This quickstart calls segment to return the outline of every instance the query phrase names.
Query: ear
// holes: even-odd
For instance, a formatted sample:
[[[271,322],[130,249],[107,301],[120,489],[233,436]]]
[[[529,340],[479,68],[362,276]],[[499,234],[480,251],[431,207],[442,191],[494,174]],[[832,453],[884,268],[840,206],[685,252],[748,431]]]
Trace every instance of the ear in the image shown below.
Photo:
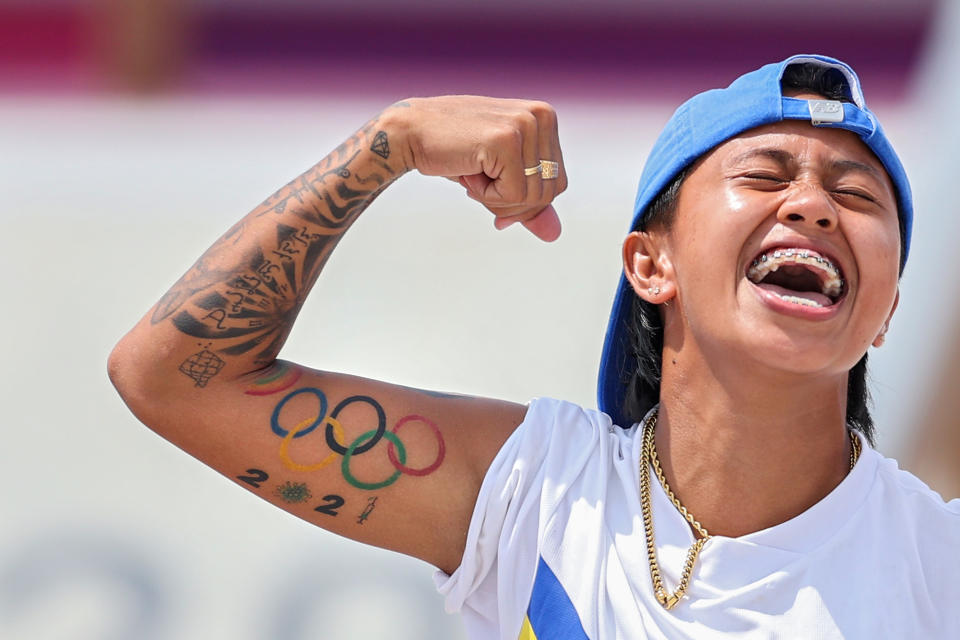
[[[638,296],[645,300],[654,304],[663,304],[675,296],[676,290],[669,261],[663,251],[663,239],[659,234],[642,231],[634,231],[627,236],[623,245],[623,260],[625,276]]]
[[[890,311],[884,323],[875,339],[872,343],[873,346],[877,348],[881,347],[885,341],[885,335],[889,329],[890,322],[897,307],[899,302],[899,290],[898,288]]]

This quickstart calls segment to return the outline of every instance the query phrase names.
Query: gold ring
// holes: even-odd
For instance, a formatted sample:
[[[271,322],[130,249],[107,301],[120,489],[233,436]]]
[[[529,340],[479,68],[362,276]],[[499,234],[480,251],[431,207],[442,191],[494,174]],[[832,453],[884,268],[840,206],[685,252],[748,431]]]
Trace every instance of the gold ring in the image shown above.
[[[538,164],[537,166],[524,169],[524,176],[532,176],[537,174],[541,172],[542,165]]]
[[[540,177],[544,180],[557,178],[559,174],[559,163],[547,160],[541,160],[539,165],[540,169]]]

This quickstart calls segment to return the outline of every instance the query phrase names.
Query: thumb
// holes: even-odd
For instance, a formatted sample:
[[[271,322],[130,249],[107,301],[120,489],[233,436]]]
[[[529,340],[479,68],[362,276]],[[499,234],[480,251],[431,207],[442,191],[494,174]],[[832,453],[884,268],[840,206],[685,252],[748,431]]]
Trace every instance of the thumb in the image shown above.
[[[540,239],[546,242],[552,242],[559,238],[561,231],[561,224],[556,211],[552,205],[549,205],[531,219],[523,220],[522,223],[530,232]]]
[[[484,174],[479,172],[479,174],[465,175],[459,177],[460,184],[479,199],[482,197],[487,187],[493,180]]]

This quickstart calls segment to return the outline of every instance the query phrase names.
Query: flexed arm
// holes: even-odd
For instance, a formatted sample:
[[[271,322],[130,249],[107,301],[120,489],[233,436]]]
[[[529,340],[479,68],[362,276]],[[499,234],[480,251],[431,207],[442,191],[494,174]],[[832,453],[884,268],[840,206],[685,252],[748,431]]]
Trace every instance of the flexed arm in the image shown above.
[[[518,220],[544,239],[553,239],[560,229],[550,202],[566,186],[565,175],[549,181],[523,171],[545,159],[562,162],[553,111],[543,103],[468,97],[450,97],[399,102],[370,121],[322,161],[278,191],[225,233],[116,346],[109,363],[111,378],[132,411],[152,429],[206,463],[287,510],[338,533],[417,556],[449,570],[456,566],[479,483],[496,450],[523,417],[523,406],[465,397],[444,397],[349,376],[307,369],[276,359],[306,297],[341,236],[381,191],[409,169],[455,179],[497,216],[498,226]],[[348,508],[354,517],[340,518]]]

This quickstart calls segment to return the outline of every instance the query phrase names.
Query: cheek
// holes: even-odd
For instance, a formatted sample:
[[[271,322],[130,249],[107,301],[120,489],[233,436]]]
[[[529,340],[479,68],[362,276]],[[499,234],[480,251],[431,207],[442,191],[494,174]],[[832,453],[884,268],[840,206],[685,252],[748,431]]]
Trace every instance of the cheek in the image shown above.
[[[895,225],[863,225],[858,229],[853,229],[850,237],[860,240],[853,246],[857,262],[860,292],[877,317],[881,317],[881,323],[889,312],[897,291],[899,276],[899,263],[900,249],[899,230]]]
[[[750,199],[746,194],[741,191],[737,191],[733,189],[725,189],[722,195],[724,202],[724,208],[733,216],[741,216],[745,215],[747,211],[751,209],[751,204]]]
[[[861,279],[876,278],[891,282],[895,285],[898,278],[900,254],[900,241],[899,230],[896,222],[881,222],[874,220],[868,220],[858,224],[847,225],[845,232],[848,238],[855,238],[856,242],[851,244],[857,258]]]

